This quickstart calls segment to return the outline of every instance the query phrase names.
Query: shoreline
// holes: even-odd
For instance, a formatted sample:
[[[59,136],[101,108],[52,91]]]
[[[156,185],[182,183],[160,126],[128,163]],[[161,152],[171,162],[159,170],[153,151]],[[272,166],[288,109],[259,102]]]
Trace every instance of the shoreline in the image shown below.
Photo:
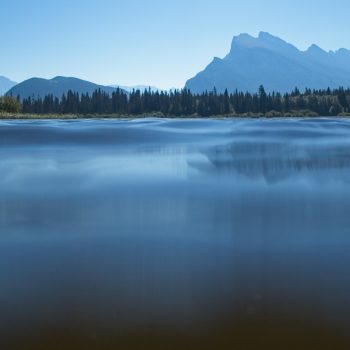
[[[284,118],[288,119],[293,118],[350,118],[350,113],[342,113],[336,116],[320,116],[315,113],[299,113],[295,112],[291,113],[270,113],[260,114],[249,113],[241,114],[219,115],[206,116],[192,115],[184,115],[178,116],[164,115],[161,113],[154,113],[135,115],[129,115],[125,114],[121,115],[117,114],[34,114],[12,113],[0,113],[0,120],[67,120],[96,119],[133,119],[156,118],[181,119],[202,119],[206,118],[227,119],[235,118],[238,119],[265,119]]]

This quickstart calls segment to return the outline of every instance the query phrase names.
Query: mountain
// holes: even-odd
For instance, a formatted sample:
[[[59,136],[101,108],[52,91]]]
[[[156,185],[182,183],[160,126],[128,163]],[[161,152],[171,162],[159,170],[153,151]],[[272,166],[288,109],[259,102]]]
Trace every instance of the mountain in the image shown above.
[[[80,94],[85,93],[92,94],[95,90],[100,89],[108,93],[112,93],[115,89],[115,88],[107,86],[98,85],[91,82],[71,77],[59,77],[54,78],[50,80],[39,78],[32,78],[23,82],[18,84],[8,91],[7,95],[18,96],[18,95],[22,98],[33,97],[44,97],[45,95],[52,94],[56,97],[60,98],[65,93],[71,90]]]
[[[14,86],[18,84],[3,76],[0,76],[0,96],[4,95],[4,94]]]
[[[274,91],[285,92],[290,91],[297,87],[302,90],[306,88],[338,88],[339,86],[350,87],[350,51],[345,49],[327,52],[313,44],[307,51],[301,51],[291,44],[266,32],[261,32],[257,38],[244,34],[234,37],[229,54],[223,59],[215,57],[213,61],[201,72],[187,82],[185,87],[195,92],[211,91],[214,87],[219,91],[223,91],[227,88],[231,92],[235,90],[243,91],[256,92],[262,84],[268,92]]]

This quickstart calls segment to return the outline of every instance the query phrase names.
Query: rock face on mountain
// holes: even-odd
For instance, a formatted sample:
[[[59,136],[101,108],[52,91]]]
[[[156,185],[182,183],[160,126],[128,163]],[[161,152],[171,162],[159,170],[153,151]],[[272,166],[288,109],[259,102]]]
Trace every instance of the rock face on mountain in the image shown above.
[[[14,86],[17,84],[4,76],[0,76],[0,96],[4,95],[9,90]]]
[[[61,98],[63,94],[71,90],[80,94],[85,93],[92,94],[95,90],[100,89],[108,93],[112,93],[115,89],[115,88],[107,86],[98,85],[91,82],[71,77],[56,77],[50,80],[39,78],[32,78],[14,86],[7,94],[15,97],[20,96],[20,98],[37,97],[43,97],[49,94],[51,94],[56,97]]]
[[[350,51],[345,49],[327,52],[313,44],[307,51],[300,51],[294,46],[268,33],[261,32],[257,38],[251,36],[245,33],[233,38],[231,49],[228,55],[224,59],[216,58],[201,72],[187,82],[185,86],[193,92],[211,91],[215,88],[219,91],[223,91],[227,88],[231,92],[235,90],[243,91],[256,92],[259,86],[264,85],[266,91],[288,92],[297,87],[302,90],[306,88],[316,89],[344,87],[350,87]]]

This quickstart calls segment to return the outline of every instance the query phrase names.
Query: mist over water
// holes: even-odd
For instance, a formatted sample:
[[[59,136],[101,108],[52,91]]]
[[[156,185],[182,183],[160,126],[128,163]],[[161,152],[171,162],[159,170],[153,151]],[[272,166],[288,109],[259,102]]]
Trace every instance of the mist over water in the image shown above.
[[[210,119],[192,120],[147,118],[138,120],[27,121],[0,121],[0,334],[9,349],[75,349],[135,348],[207,348],[233,346],[238,349],[263,348],[276,349],[349,348],[348,335],[350,320],[350,253],[350,121],[345,119],[296,119],[284,120]]]

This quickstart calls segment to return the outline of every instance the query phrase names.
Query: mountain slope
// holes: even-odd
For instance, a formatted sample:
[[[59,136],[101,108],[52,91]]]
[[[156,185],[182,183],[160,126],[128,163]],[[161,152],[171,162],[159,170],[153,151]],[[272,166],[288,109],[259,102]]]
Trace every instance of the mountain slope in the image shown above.
[[[9,90],[14,86],[18,84],[3,76],[0,76],[0,96],[4,95]]]
[[[350,51],[343,49],[333,52],[326,52],[314,44],[306,51],[301,51],[292,45],[268,33],[261,32],[257,39],[247,34],[241,34],[233,39],[230,52],[224,59],[216,58],[201,72],[187,82],[185,86],[195,92],[201,92],[215,88],[219,91],[223,91],[227,88],[231,92],[235,90],[254,92],[263,84],[266,90],[283,92],[290,91],[296,87],[300,89],[311,88],[336,88],[340,86],[350,87]]]
[[[50,80],[39,78],[32,78],[14,86],[10,91],[9,89],[8,95],[17,96],[19,95],[22,98],[33,97],[44,97],[45,95],[52,94],[56,97],[60,98],[65,93],[71,90],[80,94],[85,93],[92,94],[95,90],[100,89],[108,93],[112,93],[116,88],[106,86],[98,85],[91,82],[71,77],[56,77]]]

